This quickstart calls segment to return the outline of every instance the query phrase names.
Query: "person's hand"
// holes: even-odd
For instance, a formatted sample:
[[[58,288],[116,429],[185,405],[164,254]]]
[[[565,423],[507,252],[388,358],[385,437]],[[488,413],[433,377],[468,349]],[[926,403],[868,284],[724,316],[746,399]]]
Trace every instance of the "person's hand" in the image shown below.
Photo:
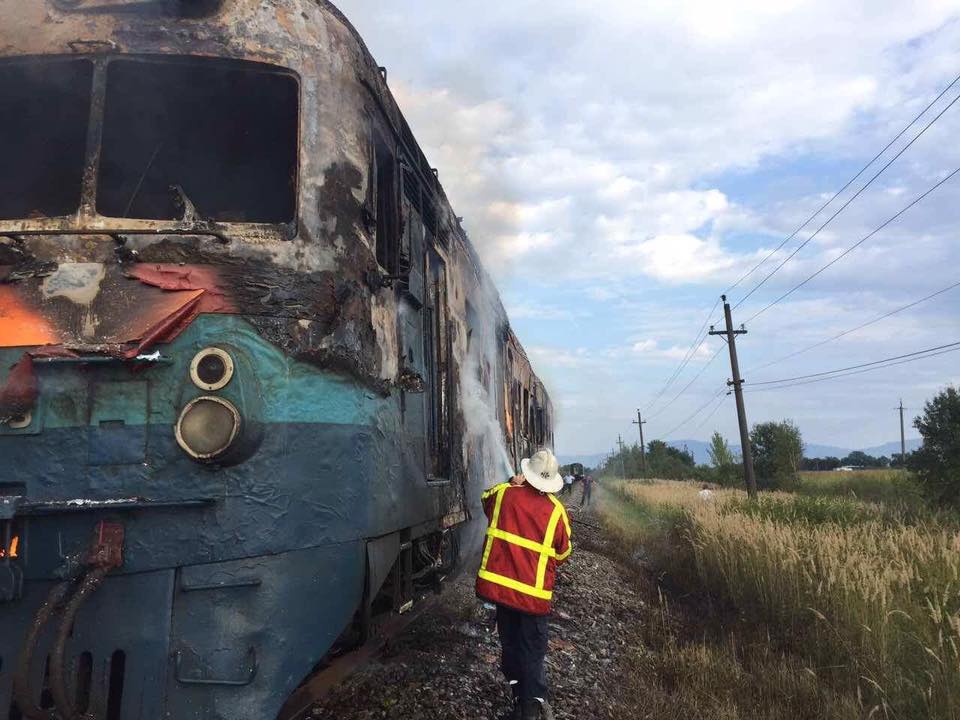
[[[523,485],[526,481],[525,477],[521,474],[516,474],[510,481],[512,485],[518,486]]]

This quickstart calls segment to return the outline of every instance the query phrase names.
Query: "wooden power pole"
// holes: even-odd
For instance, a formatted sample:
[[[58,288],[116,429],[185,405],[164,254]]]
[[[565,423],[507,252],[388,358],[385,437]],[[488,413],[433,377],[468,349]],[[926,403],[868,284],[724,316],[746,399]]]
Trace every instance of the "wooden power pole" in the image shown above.
[[[739,425],[743,461],[747,490],[750,497],[755,499],[757,495],[757,489],[747,421],[742,389],[743,381],[740,375],[736,346],[736,336],[746,334],[747,330],[741,325],[740,330],[734,330],[731,309],[724,294],[723,298],[726,330],[716,331],[712,325],[708,334],[724,337],[728,345],[730,357],[732,378],[728,383],[734,389]]]
[[[904,416],[904,411],[905,409],[901,397],[898,411],[899,409],[900,424],[901,446],[901,462],[903,471],[906,472],[906,448],[905,439]]]
[[[618,441],[621,470],[621,478],[626,479],[625,471],[624,456],[624,443],[622,439],[622,435],[618,435]]]
[[[641,410],[637,409],[637,421],[633,422],[639,426],[641,458],[641,469],[642,473],[646,474],[645,445],[643,427],[647,422],[642,420]]]

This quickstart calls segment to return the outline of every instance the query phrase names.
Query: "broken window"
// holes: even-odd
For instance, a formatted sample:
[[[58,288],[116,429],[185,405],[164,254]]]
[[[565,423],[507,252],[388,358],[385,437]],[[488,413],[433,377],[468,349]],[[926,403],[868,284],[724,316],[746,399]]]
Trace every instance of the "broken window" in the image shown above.
[[[379,133],[375,131],[375,160],[377,224],[376,229],[376,253],[378,264],[390,274],[398,274],[400,251],[399,247],[400,231],[397,204],[398,200],[397,185],[397,165],[395,153]]]
[[[46,60],[1,64],[0,72],[0,155],[3,159],[3,171],[0,175],[0,220],[66,216],[77,212],[80,205],[91,97],[93,64],[85,60]]]
[[[97,211],[104,216],[160,220],[189,219],[252,223],[287,223],[295,218],[298,132],[298,84],[291,75],[240,62],[226,62],[200,58],[174,61],[144,60],[114,60],[108,65],[102,149],[98,181]]]

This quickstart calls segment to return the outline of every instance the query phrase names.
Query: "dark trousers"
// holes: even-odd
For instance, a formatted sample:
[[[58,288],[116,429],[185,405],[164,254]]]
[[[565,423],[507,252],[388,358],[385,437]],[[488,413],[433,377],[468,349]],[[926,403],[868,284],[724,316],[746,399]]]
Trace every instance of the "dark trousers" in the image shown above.
[[[548,641],[548,629],[547,616],[538,616],[526,614],[498,604],[497,609],[497,626],[502,649],[502,659],[501,668],[507,680],[511,683],[514,697],[523,700],[529,700],[534,698],[547,699],[547,687],[544,663]]]

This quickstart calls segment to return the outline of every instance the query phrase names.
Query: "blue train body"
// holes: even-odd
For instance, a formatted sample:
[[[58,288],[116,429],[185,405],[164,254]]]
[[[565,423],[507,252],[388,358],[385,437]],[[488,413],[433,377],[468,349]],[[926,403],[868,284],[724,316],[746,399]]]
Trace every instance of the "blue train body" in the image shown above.
[[[298,716],[327,671],[419,605],[470,562],[485,528],[478,495],[534,447],[552,444],[551,403],[513,332],[494,289],[361,38],[335,7],[323,0],[0,0],[0,154],[7,167],[0,180],[0,689],[0,720],[39,718],[249,720]]]

